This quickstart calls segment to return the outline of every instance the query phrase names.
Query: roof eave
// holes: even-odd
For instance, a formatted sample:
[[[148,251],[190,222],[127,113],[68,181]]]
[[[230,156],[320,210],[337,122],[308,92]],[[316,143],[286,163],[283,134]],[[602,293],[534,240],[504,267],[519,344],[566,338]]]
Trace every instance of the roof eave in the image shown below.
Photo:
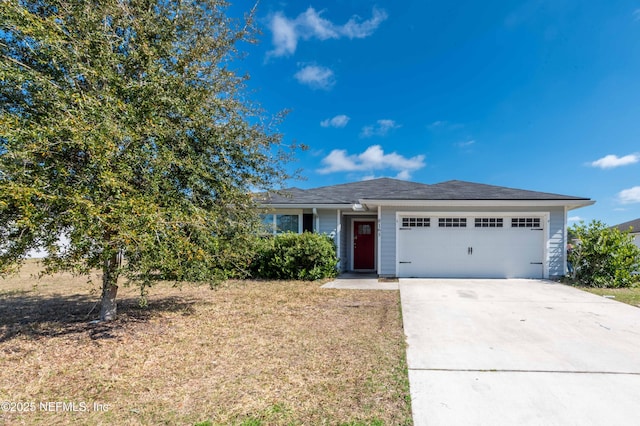
[[[365,205],[394,206],[419,207],[521,207],[529,207],[533,206],[540,207],[566,207],[571,210],[586,206],[593,205],[595,201],[587,199],[557,200],[391,200],[369,199],[362,199],[358,201]]]
[[[587,199],[553,200],[414,200],[391,200],[369,199],[359,199],[358,203],[369,206],[431,207],[538,207],[565,207],[569,210],[571,210],[595,204],[595,201]],[[354,203],[342,203],[338,204],[326,203],[260,203],[258,207],[269,209],[309,209],[313,208],[322,209],[353,209]]]
[[[274,204],[266,203],[260,203],[259,206],[260,208],[271,209],[309,209],[313,208],[320,209],[351,209],[353,205],[352,203],[347,204],[313,203],[272,203]]]
[[[577,201],[572,204],[567,204],[567,210],[572,210],[583,207],[594,205],[596,201],[592,200],[579,200],[581,201]]]

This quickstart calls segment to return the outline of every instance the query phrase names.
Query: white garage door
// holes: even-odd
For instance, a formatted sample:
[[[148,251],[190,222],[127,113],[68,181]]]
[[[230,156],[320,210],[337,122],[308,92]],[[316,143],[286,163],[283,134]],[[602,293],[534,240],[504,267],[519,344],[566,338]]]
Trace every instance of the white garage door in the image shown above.
[[[522,216],[497,217],[475,216],[437,217],[400,216],[397,237],[398,251],[398,276],[403,277],[452,277],[501,278],[543,278],[544,236],[544,221],[542,217]]]

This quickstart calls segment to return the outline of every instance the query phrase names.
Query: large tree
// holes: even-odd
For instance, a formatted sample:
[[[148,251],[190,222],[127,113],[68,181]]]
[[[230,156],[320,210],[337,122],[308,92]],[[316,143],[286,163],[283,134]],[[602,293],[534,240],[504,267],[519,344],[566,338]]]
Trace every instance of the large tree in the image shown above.
[[[241,63],[237,44],[252,40],[251,11],[244,20],[229,19],[226,4],[223,0],[68,0],[2,0],[0,8],[0,275],[11,272],[36,246],[47,249],[46,271],[68,270],[84,274],[98,267],[103,271],[101,320],[110,320],[116,316],[116,295],[120,278],[140,285],[143,292],[157,278],[212,280],[220,270],[246,259],[244,238],[251,233],[257,220],[251,192],[272,187],[286,177],[285,164],[291,147],[285,147],[272,126],[280,117],[270,118],[246,97],[245,75],[239,75],[231,68]],[[60,236],[69,243],[60,246]]]

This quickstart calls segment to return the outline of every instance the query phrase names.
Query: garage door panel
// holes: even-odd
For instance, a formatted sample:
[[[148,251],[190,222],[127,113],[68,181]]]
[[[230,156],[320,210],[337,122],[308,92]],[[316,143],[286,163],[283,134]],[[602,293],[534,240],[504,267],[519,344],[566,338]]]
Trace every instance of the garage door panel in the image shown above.
[[[464,241],[456,234],[452,235],[447,245],[447,252],[439,249],[437,243],[442,237],[443,233],[439,232],[437,228],[413,228],[413,229],[401,231],[401,238],[399,254],[400,266],[404,276],[419,276],[426,271],[436,277],[439,272],[438,265],[442,265],[445,262],[450,264],[456,262],[456,259],[460,257],[455,254],[464,248]]]
[[[398,247],[399,277],[427,277],[528,278],[543,278],[544,234],[542,230],[533,230],[529,228],[511,228],[504,219],[505,227],[485,228],[475,228],[472,217],[468,217],[466,228],[453,228],[437,227],[437,221],[432,221],[436,226],[420,228],[398,229]]]
[[[413,229],[409,231],[402,231],[399,257],[402,276],[410,276],[421,277],[427,270],[430,277],[443,277],[450,276],[453,269],[459,274],[466,269],[468,244],[469,239],[462,228],[426,228],[422,229]]]

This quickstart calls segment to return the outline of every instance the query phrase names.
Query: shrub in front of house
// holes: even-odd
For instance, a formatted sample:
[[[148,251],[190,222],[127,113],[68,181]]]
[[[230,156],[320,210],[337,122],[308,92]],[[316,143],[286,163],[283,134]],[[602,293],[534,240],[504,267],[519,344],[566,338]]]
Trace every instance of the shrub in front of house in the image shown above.
[[[638,273],[640,269],[640,249],[634,244],[632,236],[627,232],[622,232],[615,228],[610,228],[598,221],[593,221],[587,225],[583,223],[574,225],[570,230],[577,243],[569,253],[569,261],[573,267],[573,272],[571,277],[577,284],[592,287],[611,288],[636,286],[640,281]]]
[[[302,234],[286,233],[263,239],[257,251],[252,267],[252,273],[255,278],[291,280],[305,280],[309,281],[333,277],[337,275],[338,260],[333,240],[325,234],[318,234],[306,232]]]

